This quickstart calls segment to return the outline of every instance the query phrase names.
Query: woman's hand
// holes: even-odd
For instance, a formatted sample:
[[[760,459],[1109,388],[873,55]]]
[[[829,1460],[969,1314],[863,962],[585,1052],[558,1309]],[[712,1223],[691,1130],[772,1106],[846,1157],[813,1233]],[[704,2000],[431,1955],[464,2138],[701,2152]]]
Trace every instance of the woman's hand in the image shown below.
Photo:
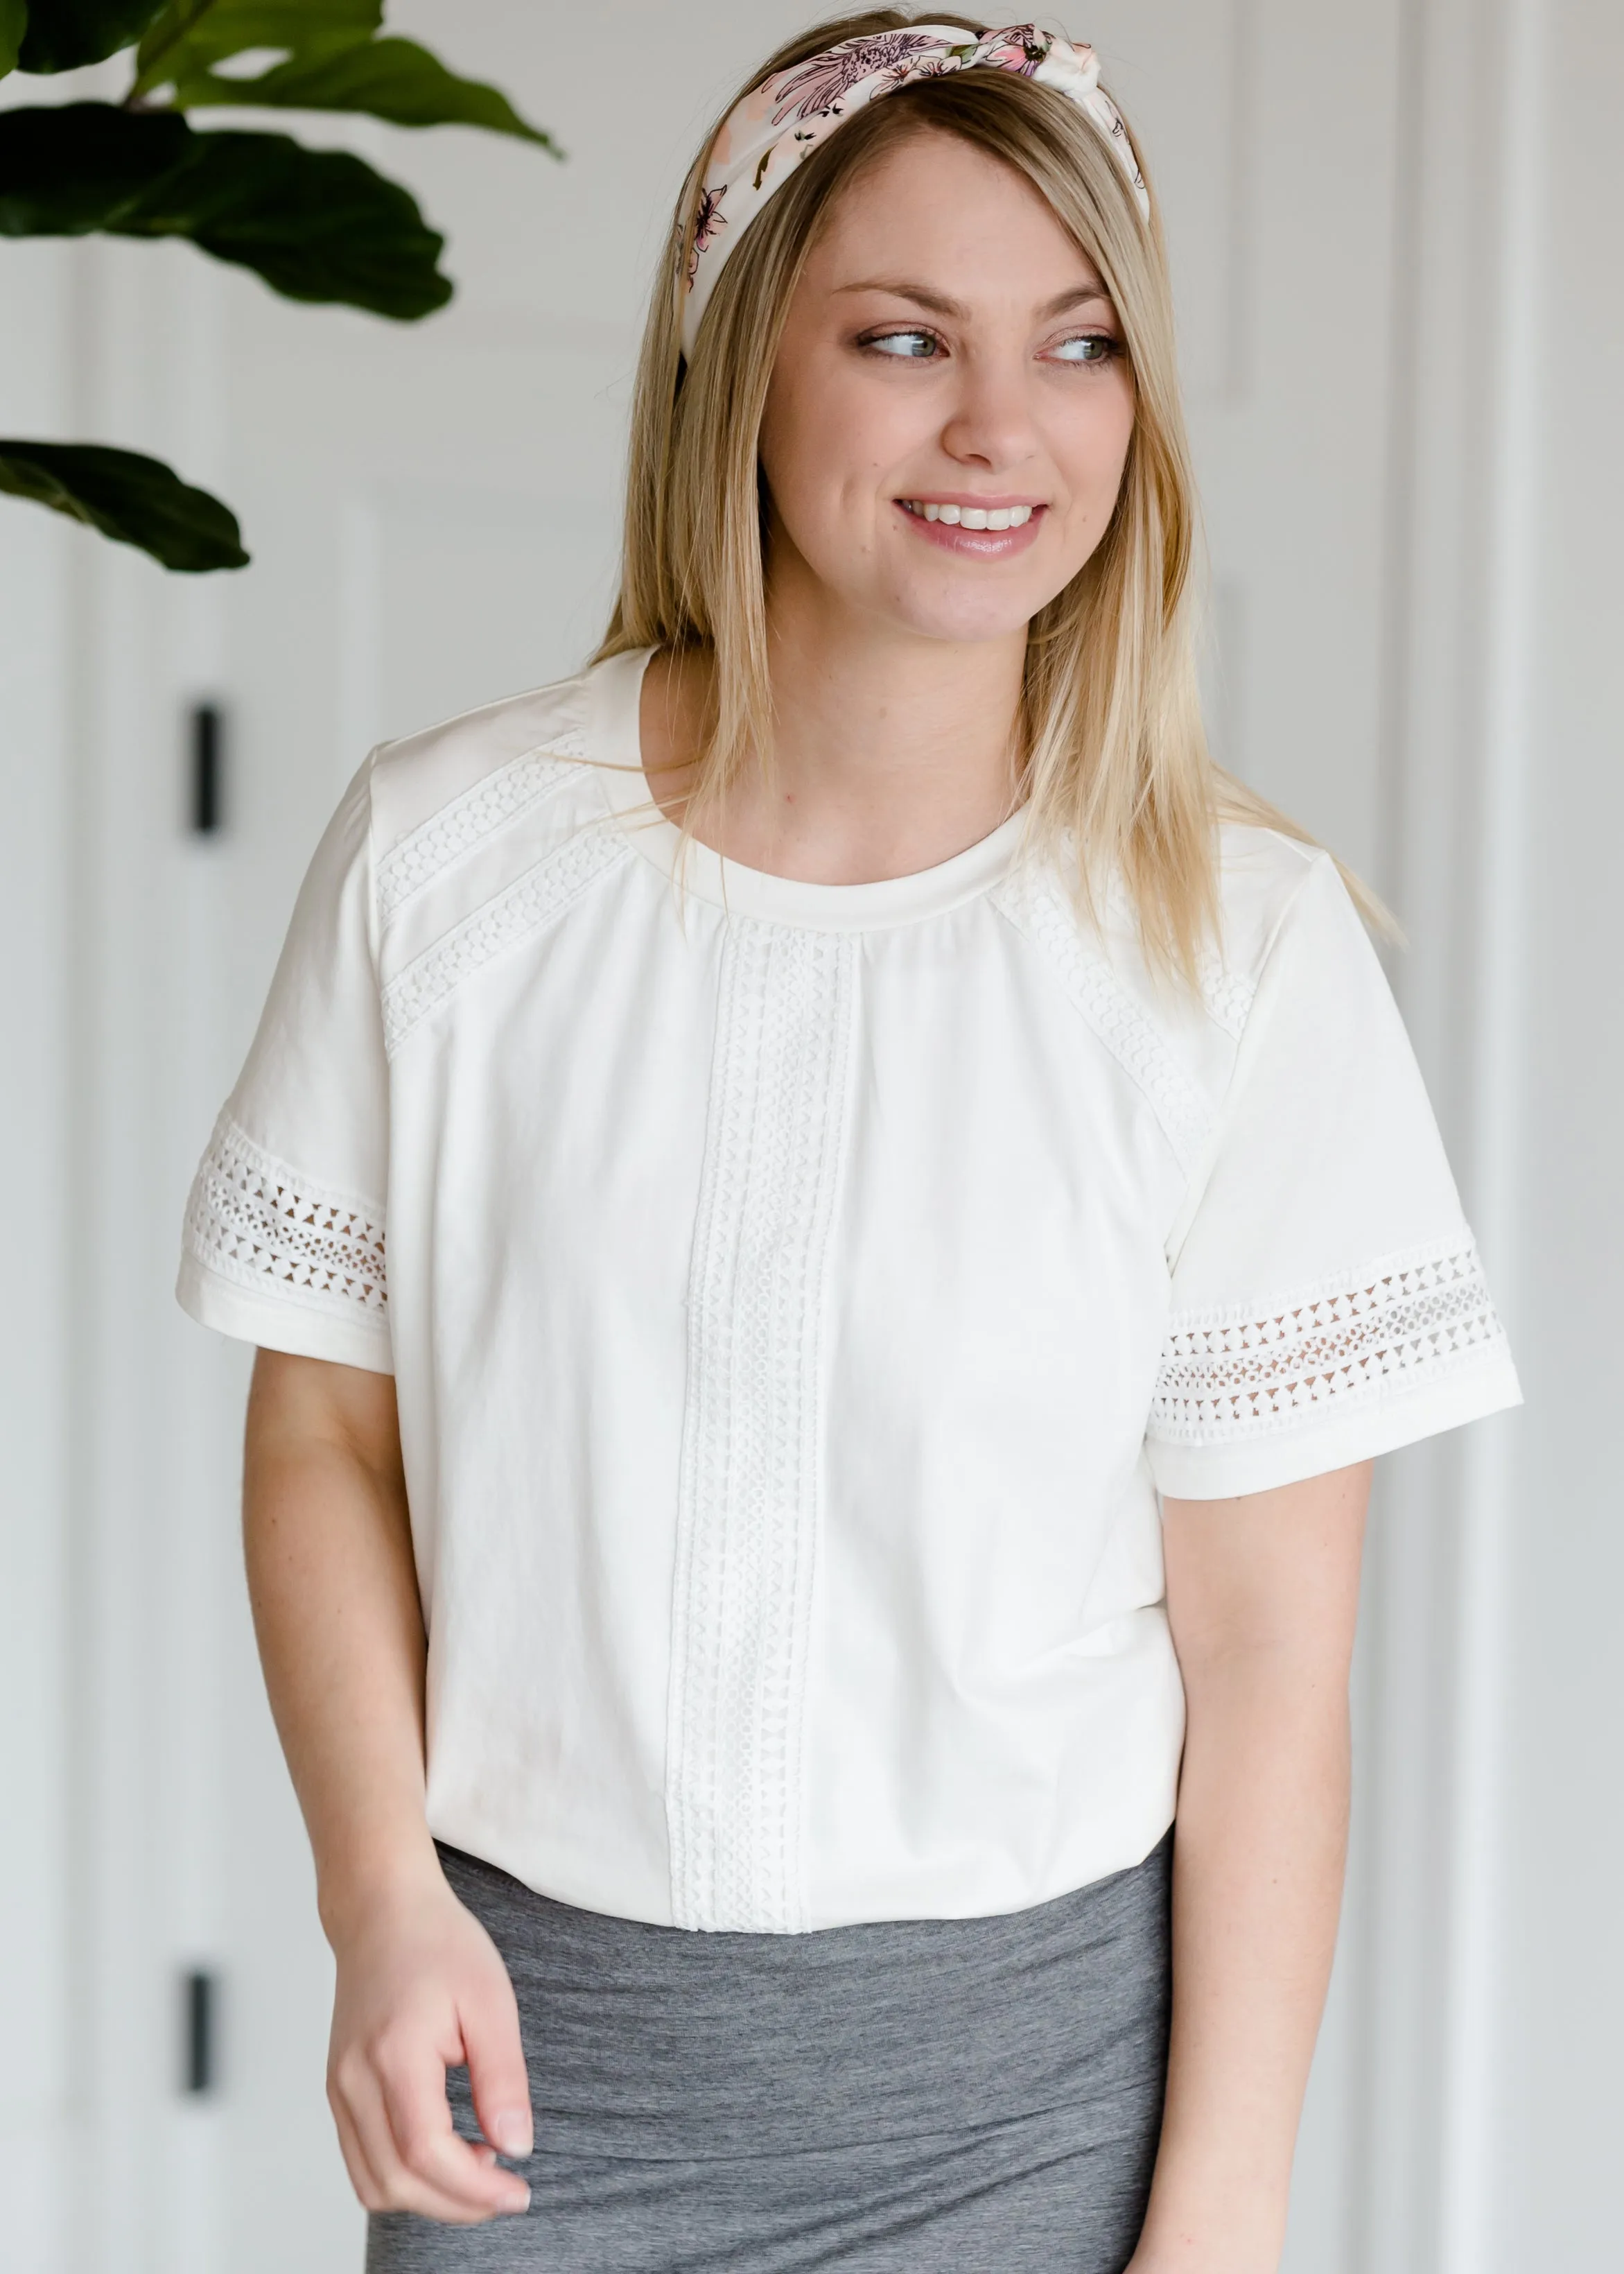
[[[432,1867],[380,1897],[375,1891],[357,1911],[355,1927],[335,1931],[337,1984],[328,2067],[327,2091],[351,2181],[368,2211],[409,2211],[445,2223],[470,2224],[527,2210],[530,2192],[523,2180],[496,2165],[496,2151],[517,2159],[532,2152],[532,2121],[515,1999],[501,1959],[485,1931]],[[446,2069],[466,2062],[484,2145],[465,2141],[453,2130],[446,2091]]]

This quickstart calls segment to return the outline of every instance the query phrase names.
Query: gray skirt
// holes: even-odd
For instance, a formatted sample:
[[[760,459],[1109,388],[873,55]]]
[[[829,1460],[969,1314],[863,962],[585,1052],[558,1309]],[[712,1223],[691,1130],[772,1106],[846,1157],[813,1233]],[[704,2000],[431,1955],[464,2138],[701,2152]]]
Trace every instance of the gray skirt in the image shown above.
[[[792,1936],[693,1932],[600,1916],[551,1901],[472,1856],[440,1849],[450,1886],[490,1931],[515,1984],[530,2080],[537,2151],[515,2165],[533,2189],[529,2216],[462,2229],[397,2214],[370,2220],[366,2270],[373,2274],[1120,2274],[1138,2240],[1156,2144],[1165,2074],[1169,1989],[1170,1833],[1143,1864],[1030,1910],[985,1918],[863,1924]],[[457,2129],[477,2137],[464,2070],[447,2080]]]

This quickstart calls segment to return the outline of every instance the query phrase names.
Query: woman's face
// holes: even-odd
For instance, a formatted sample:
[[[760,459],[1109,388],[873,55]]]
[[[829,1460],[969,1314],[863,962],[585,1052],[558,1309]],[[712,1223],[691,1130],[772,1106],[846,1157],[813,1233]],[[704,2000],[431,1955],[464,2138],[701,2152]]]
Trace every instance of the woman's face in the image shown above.
[[[1035,191],[1011,169],[954,136],[930,131],[904,142],[860,177],[837,203],[793,299],[770,386],[760,454],[773,508],[768,585],[775,601],[809,583],[851,611],[926,637],[960,643],[1012,635],[1071,581],[1098,545],[1115,507],[1134,421],[1134,395],[1116,315],[1096,271]]]

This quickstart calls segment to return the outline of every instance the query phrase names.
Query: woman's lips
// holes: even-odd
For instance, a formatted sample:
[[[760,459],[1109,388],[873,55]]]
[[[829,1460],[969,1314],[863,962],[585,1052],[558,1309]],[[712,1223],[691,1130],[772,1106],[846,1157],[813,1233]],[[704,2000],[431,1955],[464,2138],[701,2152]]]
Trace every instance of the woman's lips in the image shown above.
[[[899,500],[893,501],[899,516],[918,536],[942,549],[979,560],[1004,560],[1023,552],[1034,541],[1047,508],[1031,501]],[[946,507],[956,514],[1020,512],[1029,516],[1018,525],[995,528],[965,526],[963,520],[927,519],[922,508],[926,503]]]

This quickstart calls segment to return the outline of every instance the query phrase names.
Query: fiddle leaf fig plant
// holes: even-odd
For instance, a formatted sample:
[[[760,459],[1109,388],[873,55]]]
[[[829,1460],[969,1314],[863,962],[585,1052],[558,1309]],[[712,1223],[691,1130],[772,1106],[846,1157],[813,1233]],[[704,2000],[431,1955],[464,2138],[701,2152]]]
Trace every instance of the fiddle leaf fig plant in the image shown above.
[[[166,90],[176,109],[244,105],[365,113],[406,127],[459,123],[515,136],[553,150],[552,137],[523,119],[498,88],[456,76],[420,44],[402,37],[381,36],[382,0],[335,0],[314,8],[305,0],[173,0],[146,30],[137,50],[133,94],[147,101]],[[259,57],[261,66],[249,74],[220,69],[224,63]]]
[[[16,66],[19,49],[26,28],[26,16],[24,0],[0,0],[0,77],[8,74]]]
[[[283,132],[192,128],[187,113],[217,108],[351,112],[414,128],[454,123],[516,138],[560,157],[552,136],[523,118],[498,87],[458,76],[417,41],[383,34],[383,0],[0,0],[0,73],[57,74],[133,49],[132,82],[122,99],[0,108],[0,236],[184,237],[213,258],[250,269],[279,295],[299,301],[348,305],[396,321],[417,321],[446,304],[455,287],[439,264],[444,243],[408,192],[351,153],[311,149]],[[242,567],[248,560],[231,510],[155,459],[98,445],[0,440],[0,490],[67,514],[182,572]]]

